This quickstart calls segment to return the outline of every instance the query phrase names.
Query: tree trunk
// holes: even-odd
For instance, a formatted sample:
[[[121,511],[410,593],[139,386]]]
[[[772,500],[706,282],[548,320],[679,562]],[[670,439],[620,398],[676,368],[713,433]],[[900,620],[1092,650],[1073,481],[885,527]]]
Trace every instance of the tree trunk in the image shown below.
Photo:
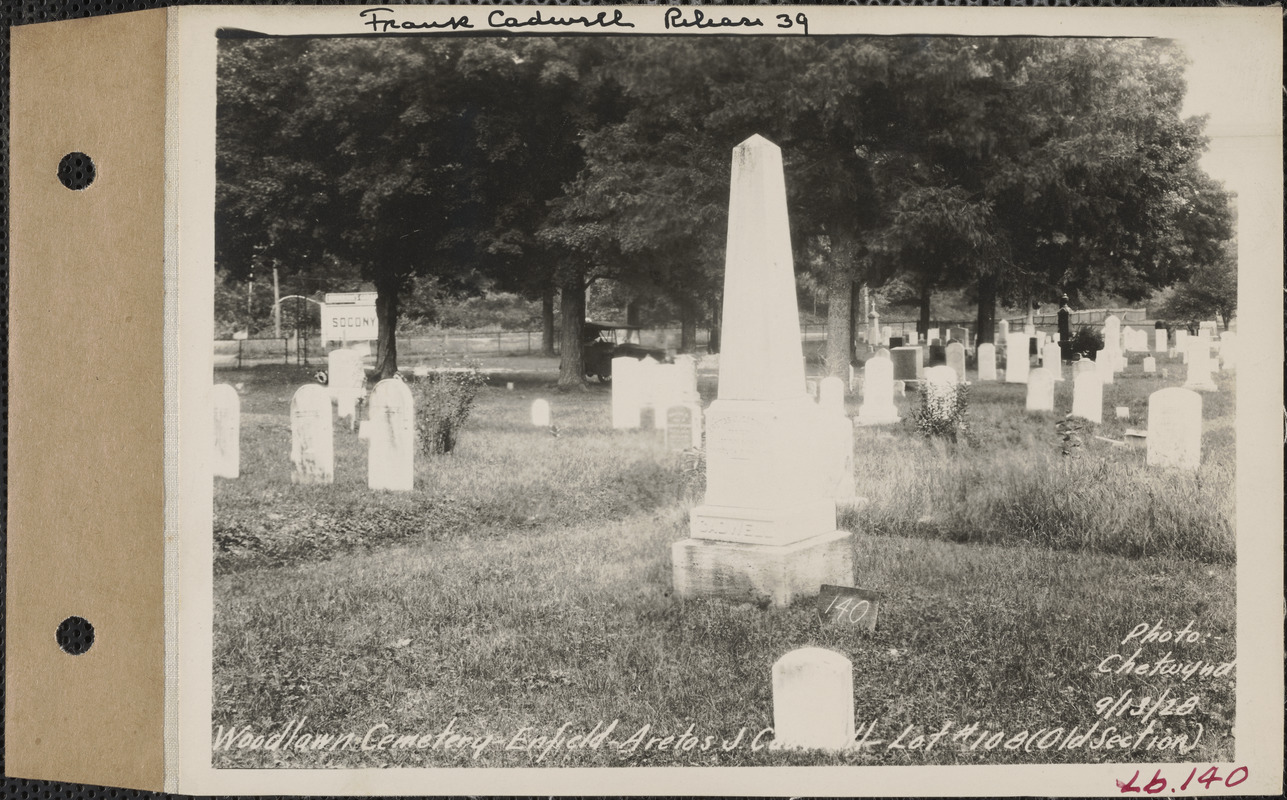
[[[546,357],[552,357],[556,355],[554,346],[555,338],[555,325],[554,302],[555,288],[551,285],[542,290],[542,331],[541,354]]]
[[[582,337],[585,315],[585,302],[586,290],[579,274],[560,287],[561,343],[560,372],[556,388],[563,391],[586,388]]]
[[[625,324],[631,326],[640,326],[640,314],[637,300],[631,300],[626,303],[625,311],[626,316]]]
[[[697,318],[696,310],[691,302],[684,301],[680,304],[681,322],[681,339],[679,349],[679,353],[694,353],[696,349],[696,340]]]
[[[833,275],[828,291],[827,336],[824,362],[826,376],[847,377],[852,338],[851,315],[852,281],[845,273],[837,276]]]
[[[932,285],[926,280],[921,287],[919,316],[918,327],[918,333],[924,334],[927,344],[929,341],[929,332],[931,316]]]
[[[398,372],[396,340],[396,330],[399,314],[399,299],[403,281],[397,277],[390,277],[376,282],[377,295],[376,302],[376,309],[378,324],[378,332],[376,362],[376,380],[391,378]]]
[[[854,282],[852,276],[855,246],[851,238],[844,234],[831,235],[831,248],[827,289],[827,339],[824,359],[827,376],[847,378],[851,357],[854,332],[851,313]]]
[[[976,343],[992,343],[995,335],[995,312],[997,291],[995,276],[989,275],[980,275],[978,283],[978,302],[976,324]]]
[[[866,284],[855,281],[851,285],[850,332],[849,364],[857,364],[858,348],[857,343],[860,338],[860,332],[867,329],[867,304],[866,300],[867,290]]]

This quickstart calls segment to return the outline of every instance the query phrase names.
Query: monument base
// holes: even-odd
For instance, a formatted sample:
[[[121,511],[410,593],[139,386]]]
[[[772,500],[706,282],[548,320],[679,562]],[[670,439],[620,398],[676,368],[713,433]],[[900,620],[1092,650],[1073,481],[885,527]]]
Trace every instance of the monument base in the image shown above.
[[[766,599],[775,606],[787,606],[797,598],[815,596],[823,584],[847,586],[853,584],[854,576],[852,533],[836,530],[786,545],[751,544],[690,538],[672,544],[674,594],[679,598],[714,597],[733,601],[760,602]]]

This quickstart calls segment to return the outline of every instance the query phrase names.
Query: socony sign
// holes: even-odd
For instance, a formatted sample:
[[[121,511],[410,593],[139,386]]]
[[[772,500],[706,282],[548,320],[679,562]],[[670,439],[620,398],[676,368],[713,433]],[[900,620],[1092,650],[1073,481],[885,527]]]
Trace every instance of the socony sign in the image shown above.
[[[378,322],[374,303],[366,304],[335,304],[329,303],[321,306],[321,333],[323,342],[333,342],[372,341],[378,339]]]

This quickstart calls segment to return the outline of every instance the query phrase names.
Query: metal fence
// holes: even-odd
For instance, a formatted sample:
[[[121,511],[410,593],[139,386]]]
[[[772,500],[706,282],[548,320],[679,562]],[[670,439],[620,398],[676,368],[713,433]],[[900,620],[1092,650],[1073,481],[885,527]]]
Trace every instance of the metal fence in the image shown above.
[[[541,354],[541,330],[444,330],[398,336],[397,345],[400,358],[433,358],[460,359]],[[327,351],[339,346],[333,342],[323,345],[318,335],[214,341],[215,368],[239,368],[256,364],[325,364]],[[1109,314],[1115,314],[1125,323],[1139,324],[1147,318],[1146,309],[1095,309],[1072,312],[1072,325],[1100,325]],[[682,336],[679,327],[644,328],[637,332],[639,343],[647,347],[663,350],[677,348]],[[914,320],[881,320],[881,328],[889,328],[892,336],[915,342],[918,322]],[[827,325],[819,323],[801,324],[802,342],[816,345],[827,340]],[[930,329],[965,328],[975,338],[975,321],[947,320],[931,320]],[[1040,331],[1051,332],[1057,329],[1057,314],[1035,314],[1033,320]],[[709,342],[710,329],[697,328],[697,349],[704,350]],[[1026,317],[1008,319],[1012,327],[1025,325]],[[858,330],[860,338],[865,337],[866,325]],[[559,350],[557,333],[554,347],[556,356]]]

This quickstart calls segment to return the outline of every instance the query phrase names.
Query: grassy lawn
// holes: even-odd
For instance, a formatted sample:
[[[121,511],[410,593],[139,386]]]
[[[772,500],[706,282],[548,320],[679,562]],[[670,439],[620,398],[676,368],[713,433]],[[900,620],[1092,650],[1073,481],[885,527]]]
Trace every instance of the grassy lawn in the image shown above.
[[[218,373],[216,380],[243,384],[242,478],[215,483],[215,734],[273,735],[302,720],[293,741],[309,735],[307,750],[216,747],[216,767],[777,765],[782,764],[1062,763],[1219,760],[1232,757],[1233,674],[1211,675],[1210,667],[1234,659],[1233,380],[1221,377],[1221,392],[1204,394],[1203,466],[1193,475],[1145,468],[1143,449],[1116,445],[1126,427],[1144,428],[1148,392],[1182,382],[1183,367],[1161,359],[1168,378],[1139,376],[1137,364],[1105,390],[1106,424],[1080,431],[1081,444],[1065,457],[1055,414],[1025,414],[1023,385],[972,386],[969,441],[947,446],[924,441],[909,418],[917,395],[901,398],[902,424],[856,432],[858,491],[870,501],[841,515],[842,528],[854,531],[856,584],[883,593],[877,630],[869,634],[822,625],[809,602],[782,609],[671,598],[670,544],[687,536],[687,510],[701,500],[702,480],[692,455],[665,453],[655,433],[611,431],[607,387],[563,396],[552,391],[552,373],[517,369],[485,388],[454,455],[418,459],[415,492],[374,494],[365,489],[366,444],[337,426],[335,486],[293,486],[289,477],[288,397],[312,372],[282,366]],[[771,665],[784,653],[809,644],[836,650],[854,663],[856,723],[867,744],[841,753],[779,752],[751,744],[772,723]],[[420,736],[421,747],[395,745],[364,751],[356,744],[314,749],[318,736],[367,736]],[[1193,666],[1191,677],[1115,672],[1138,649],[1136,663]],[[528,407],[536,396],[551,399],[558,435],[528,425]],[[1191,622],[1196,641],[1123,640],[1140,627],[1174,631]],[[535,738],[605,732],[598,746],[551,747]],[[1092,737],[1074,747],[1051,744],[1094,726]],[[1104,747],[1109,729],[1128,738],[1134,749]],[[1071,382],[1056,385],[1056,407],[1070,407]],[[471,746],[443,747],[447,727]],[[702,374],[702,395],[713,397],[715,376]],[[946,729],[929,749],[908,746]],[[1112,418],[1117,404],[1131,408],[1129,421]]]

